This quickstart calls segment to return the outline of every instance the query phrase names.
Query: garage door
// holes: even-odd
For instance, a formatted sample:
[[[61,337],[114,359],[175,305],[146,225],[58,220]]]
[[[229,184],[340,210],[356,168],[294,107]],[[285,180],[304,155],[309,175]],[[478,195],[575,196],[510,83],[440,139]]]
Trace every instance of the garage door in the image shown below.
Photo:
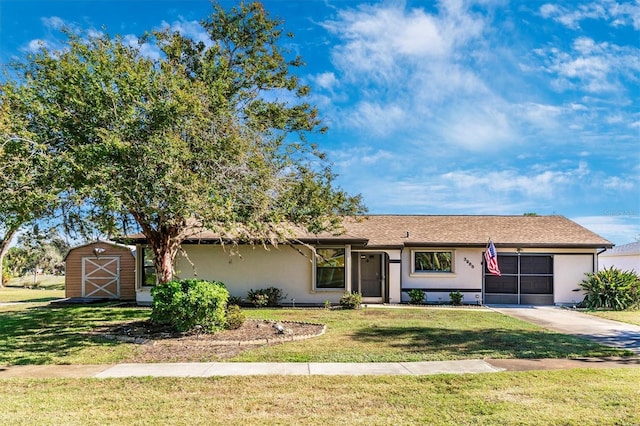
[[[498,260],[499,266],[502,276],[498,277],[489,273],[485,264],[484,283],[484,299],[486,304],[515,304],[538,305],[552,305],[554,301],[553,292],[553,257],[549,255],[512,255],[500,254]]]

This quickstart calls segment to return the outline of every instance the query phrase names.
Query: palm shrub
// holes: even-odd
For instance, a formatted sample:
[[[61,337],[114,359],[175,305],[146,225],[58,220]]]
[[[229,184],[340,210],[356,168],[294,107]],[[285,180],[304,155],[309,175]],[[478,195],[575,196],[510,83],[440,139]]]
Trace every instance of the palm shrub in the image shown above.
[[[635,271],[623,271],[614,267],[609,267],[594,273],[586,273],[587,278],[580,283],[580,287],[586,292],[582,305],[587,308],[592,309],[603,309],[622,310],[640,307],[640,278]]]
[[[226,307],[229,294],[223,283],[192,279],[190,280],[174,280],[154,287],[151,292],[153,299],[151,319],[155,323],[172,325],[176,330],[183,332],[192,330],[198,327],[207,332],[215,332],[224,329],[226,324]]]

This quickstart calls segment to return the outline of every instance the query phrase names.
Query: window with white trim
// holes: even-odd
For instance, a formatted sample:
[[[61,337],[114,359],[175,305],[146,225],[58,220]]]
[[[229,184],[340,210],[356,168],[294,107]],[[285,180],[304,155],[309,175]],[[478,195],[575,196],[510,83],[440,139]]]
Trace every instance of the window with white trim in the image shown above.
[[[344,289],[346,284],[345,273],[345,248],[318,248],[316,251],[316,266],[315,287],[318,289]]]
[[[420,274],[423,273],[450,273],[454,272],[453,263],[454,255],[454,251],[424,250],[414,250],[412,253],[412,273]]]

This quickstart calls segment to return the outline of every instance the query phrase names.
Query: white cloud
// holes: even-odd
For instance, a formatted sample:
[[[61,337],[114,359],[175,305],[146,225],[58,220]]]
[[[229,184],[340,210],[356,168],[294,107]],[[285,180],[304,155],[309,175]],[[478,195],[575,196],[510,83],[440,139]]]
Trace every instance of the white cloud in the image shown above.
[[[542,17],[546,19],[552,19],[571,29],[579,29],[581,21],[589,19],[592,20],[607,20],[612,27],[630,25],[636,30],[640,29],[640,5],[637,1],[635,4],[629,2],[625,3],[619,3],[614,0],[601,0],[603,1],[583,4],[579,4],[572,8],[561,5],[552,4],[548,3],[541,6],[539,10]]]
[[[45,17],[41,18],[41,20],[44,26],[49,29],[60,30],[66,26],[67,27],[74,27],[74,25],[67,23],[61,18],[56,16],[51,16],[53,17]]]
[[[571,52],[563,52],[556,48],[538,51],[544,55],[546,63],[543,70],[555,76],[553,83],[554,87],[560,91],[572,89],[577,89],[592,93],[616,92],[625,91],[625,79],[637,80],[637,76],[640,71],[640,49],[632,46],[620,46],[605,42],[598,43],[587,37],[579,37],[574,41]]]
[[[602,212],[602,215],[570,217],[570,219],[603,237],[607,239],[616,245],[620,245],[633,242],[640,234],[640,212],[613,210]]]
[[[179,19],[170,23],[163,21],[161,25],[161,29],[167,29],[172,32],[177,32],[198,42],[202,42],[207,46],[212,46],[212,41],[204,27],[197,21],[187,21],[180,17]]]
[[[365,101],[357,104],[352,112],[342,120],[355,128],[365,128],[377,136],[388,136],[394,131],[402,127],[407,121],[406,111],[397,105],[390,104],[386,105]]]
[[[311,78],[317,86],[321,88],[329,91],[333,91],[334,89],[339,83],[334,73],[332,72],[325,72],[320,74],[313,76]]]

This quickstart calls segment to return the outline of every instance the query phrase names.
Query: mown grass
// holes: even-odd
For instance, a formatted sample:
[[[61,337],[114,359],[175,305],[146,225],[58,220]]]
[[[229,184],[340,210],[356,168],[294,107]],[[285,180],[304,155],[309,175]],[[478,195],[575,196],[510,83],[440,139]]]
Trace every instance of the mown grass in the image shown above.
[[[0,288],[0,303],[5,302],[29,302],[33,303],[44,302],[60,299],[65,297],[65,291],[57,289],[31,289],[11,287]]]
[[[65,276],[59,275],[39,275],[35,284],[33,275],[25,275],[21,277],[12,278],[7,285],[7,287],[37,288],[40,289],[44,288],[51,290],[64,290],[65,286]]]
[[[640,369],[605,369],[595,370],[577,370],[430,376],[295,376],[266,376],[206,378],[54,379],[0,379],[3,408],[0,412],[0,424],[21,425],[44,424],[56,425],[151,424],[192,425],[289,424],[322,425],[332,424],[401,425],[425,424],[434,425],[528,425],[551,424],[574,425],[631,425],[640,423]]]
[[[640,326],[640,310],[629,310],[627,311],[584,311],[588,314],[611,320],[623,322]]]
[[[88,333],[99,326],[148,318],[150,310],[142,308],[128,308],[104,306],[87,306],[51,307],[40,304],[26,304],[0,307],[0,365],[55,364],[95,364],[117,362],[129,356],[136,347],[90,336]]]
[[[557,358],[591,356],[629,355],[631,352],[606,347],[584,339],[548,331],[537,326],[484,309],[437,309],[406,308],[400,309],[368,308],[355,311],[314,309],[246,310],[247,317],[322,323],[328,325],[326,334],[316,338],[274,346],[264,347],[237,356],[233,361],[258,362],[392,362],[446,360],[477,358]]]
[[[397,362],[483,358],[553,358],[626,355],[630,352],[603,346],[587,340],[548,331],[536,326],[485,309],[428,309],[412,308],[394,309],[369,308],[355,311],[314,309],[245,309],[248,318],[304,321],[327,324],[327,331],[324,335],[305,340],[258,348],[235,357],[231,361],[268,362],[285,361],[294,362]],[[0,307],[0,365],[51,364],[95,364],[119,362],[131,357],[139,347],[133,344],[106,340],[89,334],[98,326],[148,319],[151,309],[110,306],[83,306],[51,307],[34,304],[21,306],[15,305]],[[210,358],[202,361],[218,361],[213,353]]]

